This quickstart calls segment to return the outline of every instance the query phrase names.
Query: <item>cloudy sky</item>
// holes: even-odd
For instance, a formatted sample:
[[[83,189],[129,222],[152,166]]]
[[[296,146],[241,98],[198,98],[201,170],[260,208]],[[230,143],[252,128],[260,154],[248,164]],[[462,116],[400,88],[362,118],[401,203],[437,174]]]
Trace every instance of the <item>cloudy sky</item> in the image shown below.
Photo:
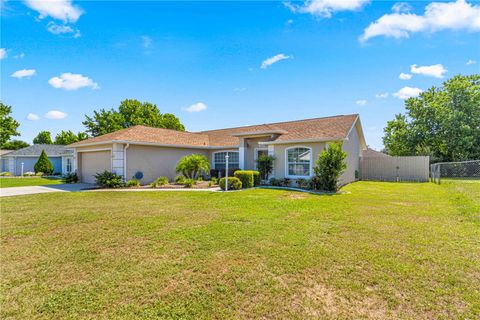
[[[405,2],[354,0],[314,0],[306,2],[144,2],[108,1],[104,2],[59,0],[55,1],[0,1],[2,26],[0,50],[1,76],[1,101],[13,106],[14,117],[21,122],[21,138],[29,142],[40,130],[50,130],[54,135],[62,129],[83,130],[82,120],[95,109],[116,107],[122,99],[131,98],[156,103],[162,112],[175,113],[190,131],[353,113],[360,113],[368,144],[377,149],[382,148],[381,135],[386,122],[404,110],[404,99],[414,96],[456,74],[480,73],[480,5],[478,1]]]

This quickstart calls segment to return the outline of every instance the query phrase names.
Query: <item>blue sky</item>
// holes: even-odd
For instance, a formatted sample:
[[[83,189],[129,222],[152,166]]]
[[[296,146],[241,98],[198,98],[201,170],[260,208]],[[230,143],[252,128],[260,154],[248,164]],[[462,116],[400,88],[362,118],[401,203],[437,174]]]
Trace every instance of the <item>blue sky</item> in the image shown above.
[[[143,2],[111,1],[105,2],[61,0],[39,3],[34,0],[22,1],[2,1],[0,58],[1,68],[1,101],[13,106],[13,115],[20,123],[21,139],[30,142],[40,130],[49,130],[54,135],[61,130],[83,131],[83,117],[97,109],[117,107],[121,99],[132,98],[157,104],[161,111],[176,114],[190,131],[353,113],[360,113],[368,145],[378,149],[382,148],[381,135],[386,122],[404,110],[404,98],[411,96],[454,75],[480,73],[480,6],[479,2],[463,1],[434,3],[425,1],[407,2],[355,0],[339,1],[316,0],[307,2],[169,2],[153,1]]]

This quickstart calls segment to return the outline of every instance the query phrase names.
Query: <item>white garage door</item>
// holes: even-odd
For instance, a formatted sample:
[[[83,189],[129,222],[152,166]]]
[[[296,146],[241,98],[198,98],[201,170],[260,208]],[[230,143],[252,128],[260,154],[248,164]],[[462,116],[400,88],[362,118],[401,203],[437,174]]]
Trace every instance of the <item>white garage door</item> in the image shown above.
[[[97,173],[102,172],[106,170],[111,172],[111,151],[98,151],[94,152],[83,152],[78,154],[81,155],[81,182],[88,183],[95,183],[95,179],[94,175]]]

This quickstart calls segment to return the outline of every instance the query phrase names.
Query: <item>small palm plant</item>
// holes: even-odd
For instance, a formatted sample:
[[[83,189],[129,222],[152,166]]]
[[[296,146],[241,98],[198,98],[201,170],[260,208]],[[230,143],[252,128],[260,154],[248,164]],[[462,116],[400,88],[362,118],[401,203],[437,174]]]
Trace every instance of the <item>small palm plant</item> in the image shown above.
[[[176,172],[181,174],[188,179],[192,179],[196,180],[201,173],[209,172],[210,166],[208,159],[204,155],[196,154],[191,154],[193,155],[184,156],[177,164],[176,168]]]

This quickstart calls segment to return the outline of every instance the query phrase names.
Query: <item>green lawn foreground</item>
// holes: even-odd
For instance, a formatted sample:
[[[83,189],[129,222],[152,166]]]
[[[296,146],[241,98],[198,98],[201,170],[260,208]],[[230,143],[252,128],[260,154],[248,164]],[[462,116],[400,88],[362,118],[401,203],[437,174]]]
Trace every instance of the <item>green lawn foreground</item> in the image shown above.
[[[44,185],[59,184],[63,183],[62,179],[58,178],[48,177],[18,177],[13,178],[0,178],[0,188],[18,187],[29,186],[39,186]]]
[[[43,194],[1,199],[1,298],[0,319],[118,318],[211,319],[266,318],[295,319],[479,319],[480,310],[480,183],[461,184],[454,182],[436,184],[357,182],[344,188],[347,194],[329,196],[274,190],[252,190],[228,193],[162,192],[97,192]]]

